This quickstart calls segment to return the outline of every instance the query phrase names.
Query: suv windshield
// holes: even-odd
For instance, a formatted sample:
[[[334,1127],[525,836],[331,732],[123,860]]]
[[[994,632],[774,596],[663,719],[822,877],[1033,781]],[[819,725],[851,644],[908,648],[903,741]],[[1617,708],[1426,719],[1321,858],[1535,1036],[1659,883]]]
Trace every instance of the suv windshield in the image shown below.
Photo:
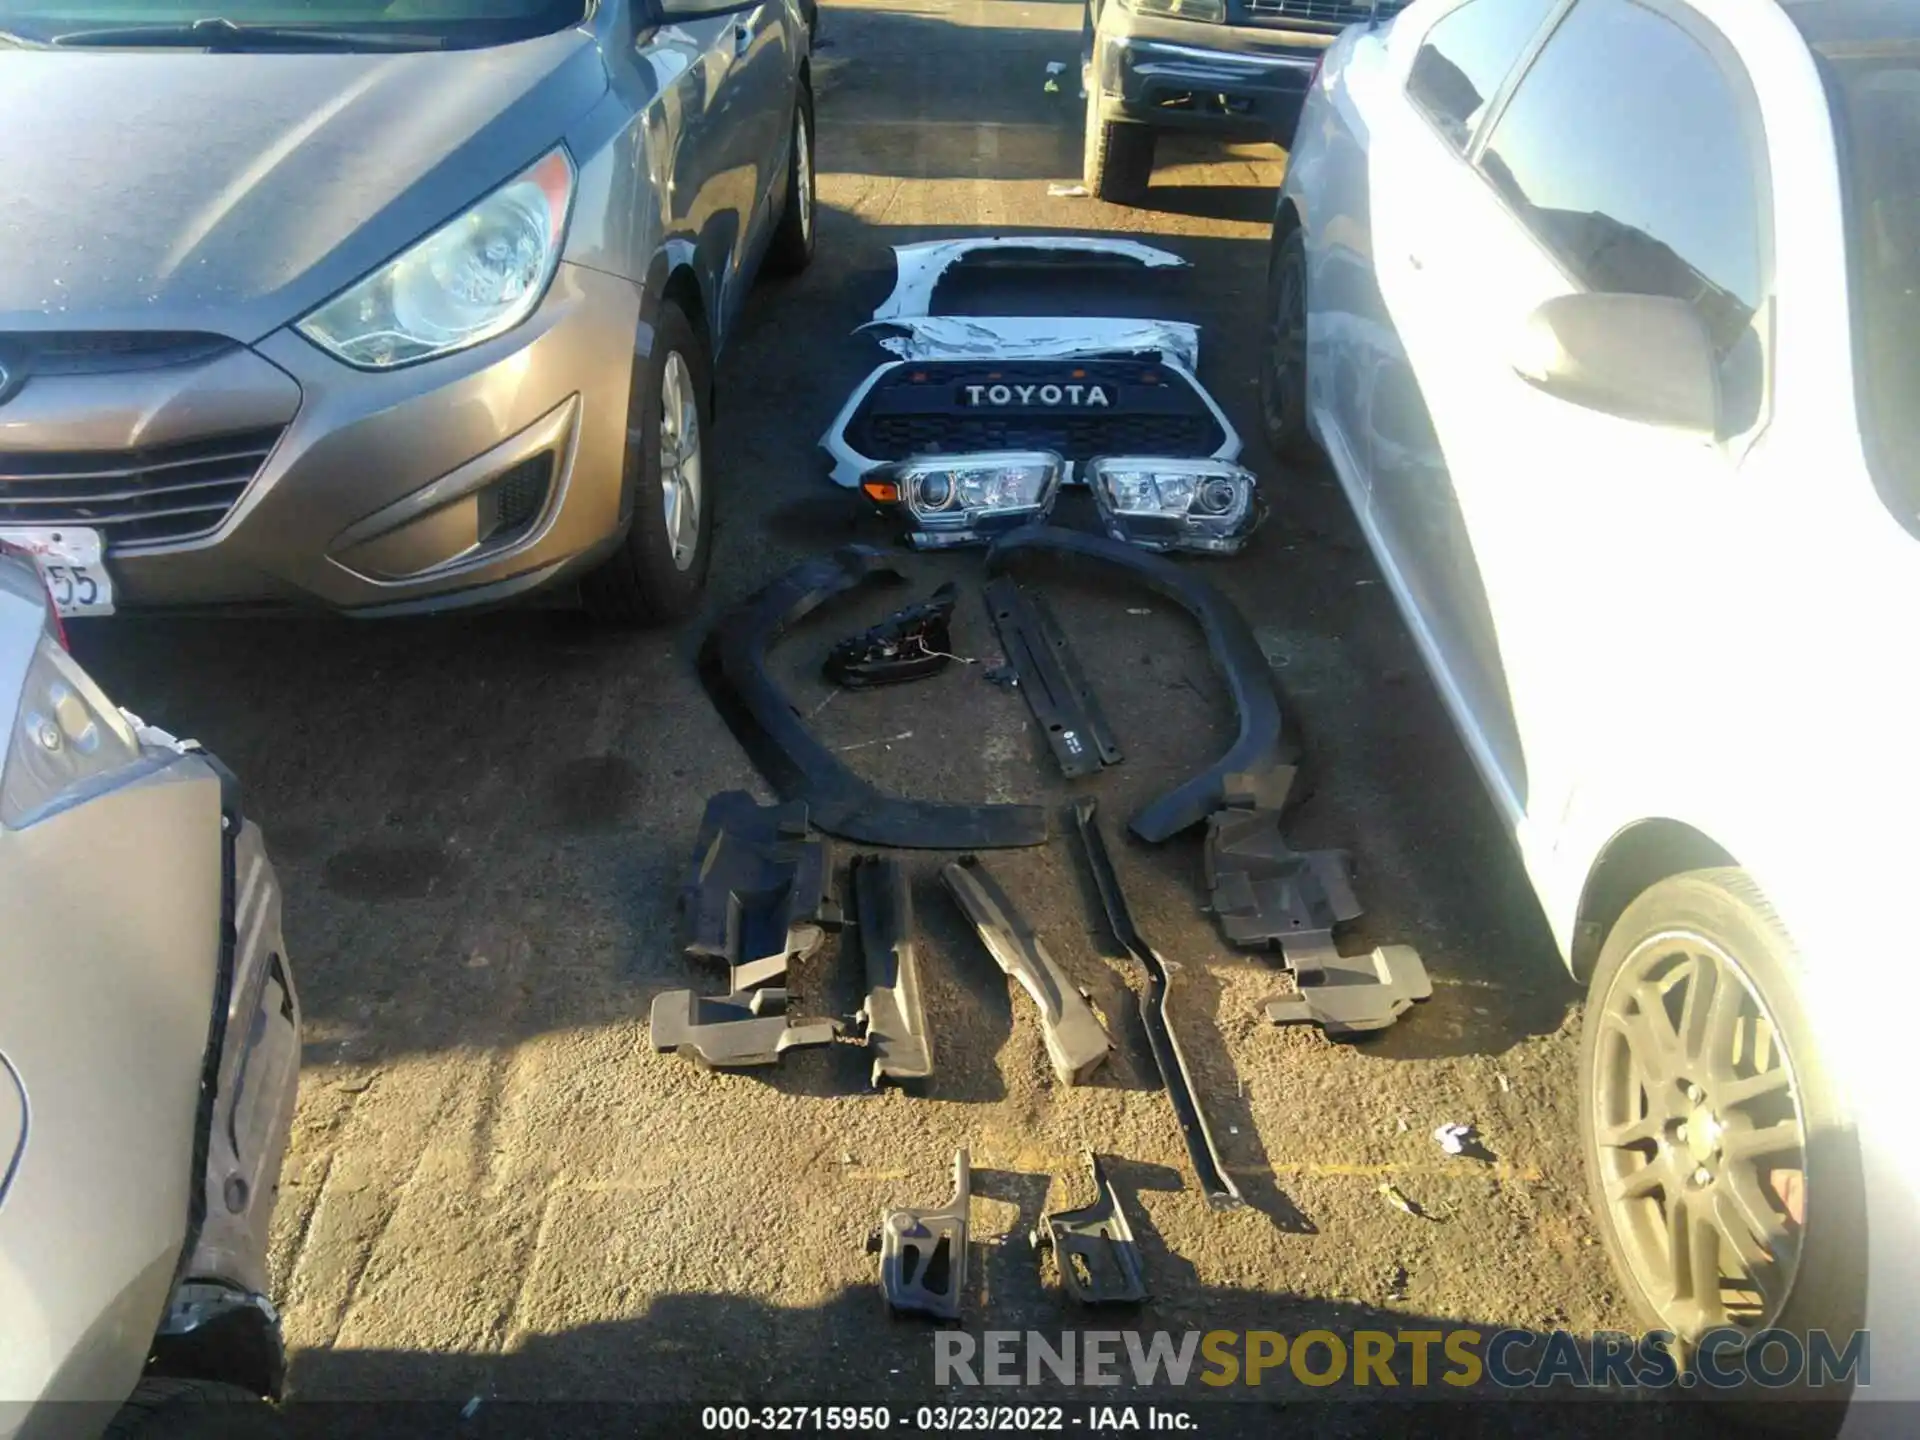
[[[201,48],[221,50],[438,48],[495,45],[557,30],[582,20],[589,0],[0,0],[0,30],[26,42],[84,46]]]
[[[1828,67],[1837,129],[1841,132],[1857,338],[1856,370],[1859,411],[1875,482],[1885,500],[1908,527],[1920,531],[1920,41],[1819,46]]]

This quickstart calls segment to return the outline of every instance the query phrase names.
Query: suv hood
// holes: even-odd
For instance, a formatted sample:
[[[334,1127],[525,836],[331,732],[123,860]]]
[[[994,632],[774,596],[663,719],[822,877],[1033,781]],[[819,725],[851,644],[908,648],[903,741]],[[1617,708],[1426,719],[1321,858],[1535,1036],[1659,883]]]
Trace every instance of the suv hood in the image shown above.
[[[0,330],[153,329],[209,331],[250,343],[305,312],[454,215],[549,149],[607,90],[607,74],[592,36],[571,29],[503,47],[394,54],[214,54],[170,49],[0,52],[0,134],[8,137],[0,164]]]

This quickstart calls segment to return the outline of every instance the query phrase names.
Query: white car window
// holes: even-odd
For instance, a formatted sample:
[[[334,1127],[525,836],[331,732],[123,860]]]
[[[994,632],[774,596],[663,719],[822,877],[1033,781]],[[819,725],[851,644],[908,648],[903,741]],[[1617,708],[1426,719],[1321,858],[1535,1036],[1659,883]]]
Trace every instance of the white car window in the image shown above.
[[[1470,0],[1467,4],[1443,17],[1427,32],[1415,56],[1408,80],[1408,96],[1458,150],[1465,151],[1484,112],[1507,76],[1558,0]]]
[[[1724,434],[1741,434],[1757,416],[1764,387],[1764,359],[1753,322],[1765,291],[1759,181],[1753,144],[1729,75],[1703,45],[1672,19],[1632,0],[1580,0],[1557,28],[1503,110],[1481,158],[1481,167],[1519,217],[1577,281],[1593,291],[1674,296],[1692,304],[1704,320],[1723,362]]]

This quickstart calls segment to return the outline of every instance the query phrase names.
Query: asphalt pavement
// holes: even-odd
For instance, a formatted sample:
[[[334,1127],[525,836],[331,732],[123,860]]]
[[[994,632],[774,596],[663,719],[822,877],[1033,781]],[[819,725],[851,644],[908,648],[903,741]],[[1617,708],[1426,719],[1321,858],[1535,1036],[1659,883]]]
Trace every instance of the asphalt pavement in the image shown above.
[[[1572,1096],[1578,1003],[1516,862],[1330,476],[1278,466],[1258,442],[1255,378],[1267,228],[1283,157],[1272,147],[1168,144],[1145,209],[1048,194],[1079,173],[1078,6],[1050,0],[827,4],[819,66],[820,258],[798,281],[763,284],[718,368],[719,417],[710,458],[722,490],[710,610],[740,599],[794,562],[846,540],[881,538],[827,480],[815,439],[880,351],[853,330],[889,288],[891,244],[972,233],[1067,230],[1148,236],[1194,263],[1105,297],[1043,286],[1016,301],[1184,316],[1202,324],[1202,377],[1243,432],[1274,513],[1247,555],[1203,566],[1247,611],[1299,720],[1311,767],[1295,840],[1353,851],[1366,913],[1348,943],[1417,945],[1435,981],[1432,1000],[1363,1045],[1266,1024],[1259,1003],[1283,987],[1271,959],[1229,951],[1202,910],[1200,839],[1114,847],[1143,931],[1184,968],[1181,1028],[1247,1211],[1215,1215],[1188,1181],[1182,1145],[1132,1007],[1139,978],[1106,936],[1070,841],[989,861],[1116,1033],[1120,1049],[1091,1085],[1066,1091],[1052,1078],[1031,1003],[992,966],[934,881],[939,856],[912,857],[938,1073],[922,1093],[870,1093],[859,1047],[796,1052],[766,1071],[718,1075],[649,1047],[646,1015],[658,991],[713,982],[678,953],[673,902],[706,796],[730,788],[769,794],[709,706],[691,662],[699,631],[612,635],[554,608],[411,621],[130,619],[76,627],[80,654],[124,704],[203,741],[238,770],[287,888],[286,926],[309,1026],[299,1115],[274,1231],[295,1402],[395,1398],[484,1407],[512,1400],[834,1401],[905,1406],[934,1396],[928,1328],[885,1317],[864,1243],[883,1206],[944,1201],[955,1147],[969,1146],[976,1171],[968,1329],[1063,1329],[1088,1323],[1067,1310],[1025,1241],[1041,1210],[1085,1203],[1082,1149],[1105,1154],[1143,1245],[1154,1299],[1128,1327],[1176,1330],[1626,1326],[1588,1214]],[[1064,802],[1068,796],[1019,697],[981,678],[998,655],[978,597],[978,556],[904,557],[916,587],[961,579],[956,664],[936,680],[877,695],[833,694],[816,676],[825,646],[899,602],[871,595],[801,629],[777,652],[784,677],[819,733],[876,783],[920,797]],[[1047,589],[1102,695],[1127,760],[1090,783],[1114,837],[1133,806],[1216,755],[1231,713],[1194,628],[1144,591],[1049,575]],[[797,1010],[847,1015],[859,1004],[858,963],[829,946],[796,973]],[[1431,1136],[1442,1122],[1472,1123],[1484,1151],[1449,1157]],[[1367,1427],[1337,1406],[1299,1419],[1322,1433]]]

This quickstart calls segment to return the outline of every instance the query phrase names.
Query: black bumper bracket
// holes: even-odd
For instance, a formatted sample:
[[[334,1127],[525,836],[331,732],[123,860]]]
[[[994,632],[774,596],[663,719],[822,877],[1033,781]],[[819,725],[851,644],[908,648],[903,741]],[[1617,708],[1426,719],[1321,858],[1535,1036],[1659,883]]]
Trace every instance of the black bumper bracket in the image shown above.
[[[1185,610],[1200,624],[1215,665],[1229,685],[1238,717],[1238,735],[1228,752],[1206,770],[1144,807],[1132,817],[1130,828],[1141,839],[1155,844],[1204,821],[1211,813],[1230,804],[1280,810],[1290,791],[1301,751],[1287,724],[1270,665],[1242,615],[1218,589],[1188,569],[1158,555],[1095,534],[1050,527],[1030,527],[1004,537],[991,548],[985,560],[990,573],[1004,572],[1015,559],[1032,554],[1061,555],[1089,560],[1120,569]]]

